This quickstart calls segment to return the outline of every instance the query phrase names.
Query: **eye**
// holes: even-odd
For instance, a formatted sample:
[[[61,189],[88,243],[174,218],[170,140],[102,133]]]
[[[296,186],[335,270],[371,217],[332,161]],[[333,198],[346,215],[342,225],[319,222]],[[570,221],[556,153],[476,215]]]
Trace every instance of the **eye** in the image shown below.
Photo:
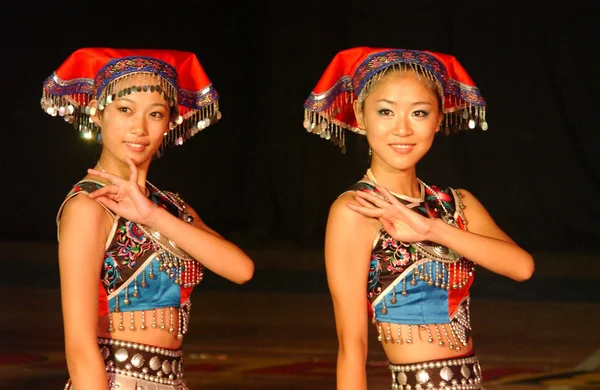
[[[128,113],[132,112],[130,108],[126,106],[122,106],[118,107],[118,110],[124,113]]]
[[[425,117],[429,115],[429,112],[424,110],[418,110],[413,112],[413,116],[420,117]]]
[[[159,111],[155,111],[150,114],[153,118],[160,119],[164,118],[165,114],[164,113]]]
[[[379,110],[378,109],[378,114],[384,116],[389,116],[393,115],[393,113],[390,109],[384,108]]]

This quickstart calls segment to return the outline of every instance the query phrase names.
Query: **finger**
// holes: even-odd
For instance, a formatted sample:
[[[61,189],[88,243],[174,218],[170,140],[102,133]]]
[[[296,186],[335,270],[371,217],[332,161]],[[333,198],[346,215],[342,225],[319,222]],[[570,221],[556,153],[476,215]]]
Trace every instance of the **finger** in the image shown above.
[[[376,188],[390,203],[396,205],[396,204],[400,204],[405,205],[397,199],[391,192],[384,187],[378,185]]]
[[[95,191],[89,194],[89,198],[95,199],[99,197],[112,195],[113,196],[118,193],[118,191],[119,187],[115,185],[108,185]]]
[[[394,224],[393,224],[387,219],[382,217],[378,218],[378,219],[382,225],[385,230],[392,236],[395,236],[397,233]]]
[[[127,156],[126,159],[129,165],[130,169],[130,176],[129,181],[135,183],[137,183],[138,175],[137,167],[131,158]]]
[[[107,172],[103,172],[98,170],[92,169],[87,169],[88,173],[92,175],[101,177],[106,179],[111,182],[116,183],[123,180],[119,178],[119,177]]]
[[[117,213],[118,207],[118,203],[109,198],[105,196],[104,197],[96,198],[95,200],[104,205],[116,213]]]
[[[370,202],[360,197],[355,197],[356,202],[360,204],[362,206],[370,208],[374,208],[377,207],[377,206]]]
[[[377,208],[367,207],[360,206],[353,203],[347,203],[347,207],[354,211],[366,216],[375,218],[379,218],[383,215],[381,209]]]
[[[384,207],[390,204],[386,199],[382,199],[382,197],[374,194],[373,192],[369,191],[359,190],[361,191],[356,191],[357,198],[361,198],[367,200],[373,204],[379,207]]]
[[[377,186],[378,190],[381,191],[384,196],[388,199],[390,204],[396,207],[393,209],[397,210],[404,215],[409,215],[408,212],[413,212],[415,211],[408,207],[391,193],[390,191],[383,187]]]

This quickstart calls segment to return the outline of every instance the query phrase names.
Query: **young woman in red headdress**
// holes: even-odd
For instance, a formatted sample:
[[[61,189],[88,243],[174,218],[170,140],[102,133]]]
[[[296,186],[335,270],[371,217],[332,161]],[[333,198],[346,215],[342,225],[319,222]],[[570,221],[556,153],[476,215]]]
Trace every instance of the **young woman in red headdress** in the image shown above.
[[[365,135],[370,147],[371,165],[363,177],[331,204],[326,230],[325,247],[326,271],[334,308],[339,345],[337,365],[337,388],[341,390],[367,389],[366,368],[368,323],[372,322],[389,362],[392,375],[392,389],[482,389],[482,373],[471,336],[469,289],[473,281],[476,265],[518,281],[528,280],[534,271],[533,257],[518,245],[499,227],[476,197],[465,189],[443,188],[423,182],[417,175],[417,164],[429,150],[437,133],[480,128],[486,131],[485,102],[479,91],[457,60],[449,55],[424,51],[358,47],[338,53],[305,103],[305,129],[344,147],[344,132],[348,130]]]
[[[219,119],[218,96],[194,54],[180,51],[87,48],[77,50],[44,83],[42,107],[47,113],[73,124],[84,138],[101,140],[102,150],[97,165],[70,190],[58,213],[59,262],[66,357],[70,378],[65,389],[90,390],[186,389],[181,343],[188,327],[191,306],[190,292],[202,279],[204,267],[236,283],[244,283],[253,277],[254,267],[252,260],[238,247],[207,226],[193,208],[176,193],[160,190],[146,180],[151,162],[171,146],[178,145]]]

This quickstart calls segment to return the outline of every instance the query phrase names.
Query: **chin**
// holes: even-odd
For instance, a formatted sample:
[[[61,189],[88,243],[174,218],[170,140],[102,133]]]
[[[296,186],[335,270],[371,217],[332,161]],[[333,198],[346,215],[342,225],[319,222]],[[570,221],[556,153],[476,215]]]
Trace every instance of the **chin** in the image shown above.
[[[412,156],[406,156],[402,158],[396,157],[387,161],[388,165],[396,170],[405,171],[412,169],[417,165],[421,158],[417,158]]]

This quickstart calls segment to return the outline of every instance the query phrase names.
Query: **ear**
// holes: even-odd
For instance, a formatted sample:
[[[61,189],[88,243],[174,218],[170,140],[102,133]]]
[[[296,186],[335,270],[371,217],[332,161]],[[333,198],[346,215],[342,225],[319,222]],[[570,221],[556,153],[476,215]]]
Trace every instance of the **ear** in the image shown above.
[[[98,102],[95,98],[88,103],[88,106],[90,110],[90,117],[94,123],[98,126],[101,126],[100,110],[98,108]]]
[[[353,109],[357,123],[359,129],[363,130],[367,129],[366,128],[364,121],[364,117],[363,112],[362,105],[358,100],[354,100],[353,105]]]
[[[441,129],[441,125],[443,121],[444,115],[443,113],[440,113],[439,116],[438,124],[435,131],[436,133],[440,131]]]

